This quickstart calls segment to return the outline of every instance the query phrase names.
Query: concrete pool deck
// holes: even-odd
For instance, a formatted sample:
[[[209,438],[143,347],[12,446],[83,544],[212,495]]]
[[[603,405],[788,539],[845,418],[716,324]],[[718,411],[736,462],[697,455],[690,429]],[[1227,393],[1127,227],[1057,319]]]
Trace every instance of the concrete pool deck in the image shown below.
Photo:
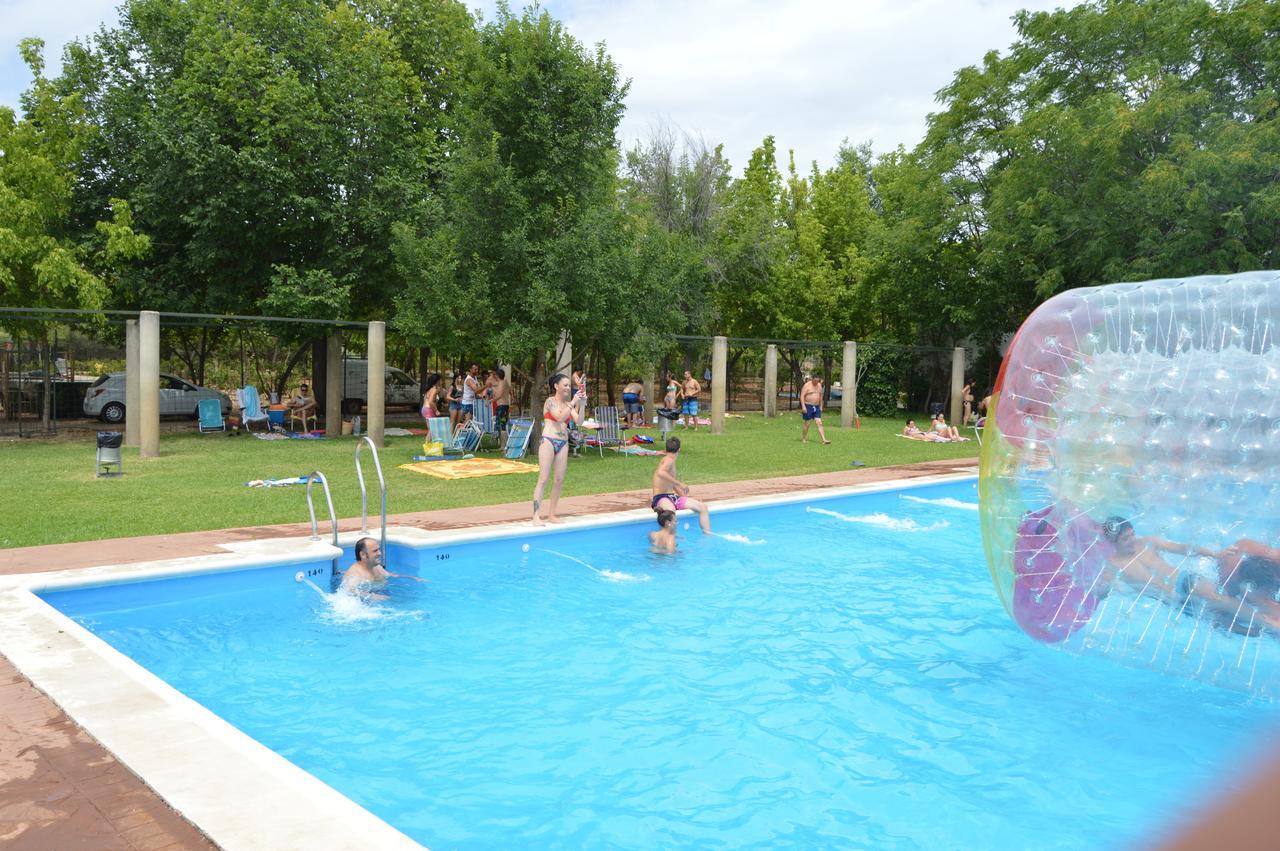
[[[14,849],[145,849],[214,848],[213,844],[64,713],[4,657],[0,660],[0,779],[0,844]],[[229,544],[309,534],[309,524],[288,524],[192,533],[0,550],[0,575],[14,575],[226,553]],[[976,471],[974,459],[950,459],[903,466],[858,469],[802,476],[699,485],[694,490],[701,499],[714,501],[827,489]],[[528,518],[529,503],[518,503],[391,515],[387,524],[431,531],[456,530],[517,522]],[[571,497],[561,500],[561,515],[576,516],[631,510],[648,505],[648,490]],[[339,522],[345,532],[359,529],[357,519]]]

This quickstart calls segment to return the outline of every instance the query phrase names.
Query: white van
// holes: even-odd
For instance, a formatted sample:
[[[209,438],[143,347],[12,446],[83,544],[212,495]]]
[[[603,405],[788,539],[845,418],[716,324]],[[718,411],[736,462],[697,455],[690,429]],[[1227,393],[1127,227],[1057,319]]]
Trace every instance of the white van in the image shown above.
[[[357,414],[366,403],[368,396],[368,359],[346,359],[345,363],[342,399],[342,410],[344,414]],[[385,370],[385,396],[386,406],[408,406],[416,409],[420,406],[421,398],[418,381],[402,370],[387,366]]]

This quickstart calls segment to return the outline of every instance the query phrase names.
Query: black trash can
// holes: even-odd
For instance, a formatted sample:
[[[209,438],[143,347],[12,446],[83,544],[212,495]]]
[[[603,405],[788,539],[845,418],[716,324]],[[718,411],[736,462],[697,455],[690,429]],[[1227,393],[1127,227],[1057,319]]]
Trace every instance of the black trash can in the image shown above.
[[[121,450],[123,435],[119,432],[97,432],[97,448],[95,470],[95,477],[118,477],[123,475],[121,455]]]

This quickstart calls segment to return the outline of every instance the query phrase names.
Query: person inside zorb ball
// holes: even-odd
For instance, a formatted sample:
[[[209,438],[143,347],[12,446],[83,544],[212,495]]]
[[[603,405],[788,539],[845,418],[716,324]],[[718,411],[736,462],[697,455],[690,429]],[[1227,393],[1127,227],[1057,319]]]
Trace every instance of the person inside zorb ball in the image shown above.
[[[1280,687],[1280,345],[1280,272],[1121,284],[1068,291],[1044,303],[1025,321],[1009,348],[993,393],[983,441],[980,486],[984,548],[998,594],[1020,628],[1037,640],[1073,651],[1104,654],[1131,663],[1264,694]]]

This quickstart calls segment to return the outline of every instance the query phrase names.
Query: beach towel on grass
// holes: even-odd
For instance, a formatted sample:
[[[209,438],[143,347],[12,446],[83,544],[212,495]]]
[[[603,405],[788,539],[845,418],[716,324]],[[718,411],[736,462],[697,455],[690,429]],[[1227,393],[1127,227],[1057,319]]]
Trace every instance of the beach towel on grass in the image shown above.
[[[298,484],[304,484],[308,481],[306,476],[296,476],[296,477],[277,479],[263,479],[246,482],[246,485],[250,487],[263,487],[267,488],[287,486]]]
[[[448,480],[480,477],[494,475],[537,472],[539,468],[535,465],[503,458],[470,458],[461,460],[422,462],[400,465],[400,468]]]
[[[622,447],[609,447],[616,451],[627,455],[638,456],[657,456],[664,455],[664,452],[641,446],[631,445]]]

